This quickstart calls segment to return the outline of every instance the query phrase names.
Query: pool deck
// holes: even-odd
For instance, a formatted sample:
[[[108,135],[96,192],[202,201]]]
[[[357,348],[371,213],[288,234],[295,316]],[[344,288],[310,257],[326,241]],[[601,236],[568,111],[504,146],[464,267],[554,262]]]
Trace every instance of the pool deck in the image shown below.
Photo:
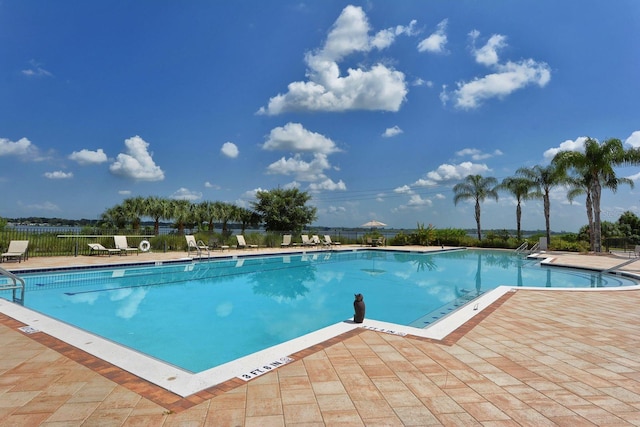
[[[182,398],[43,333],[27,334],[17,329],[24,324],[0,313],[0,426],[91,426],[311,426],[336,425],[371,426],[416,425],[541,426],[640,425],[640,290],[601,289],[596,291],[518,289],[508,293],[442,340],[396,335],[359,328],[292,355],[294,361],[249,381],[235,380]],[[112,256],[31,258],[23,263],[1,263],[0,267],[11,270],[165,261],[186,258],[186,252]],[[618,267],[623,271],[640,275],[640,259],[617,256],[548,253],[550,264],[602,270]],[[214,255],[232,256],[281,252],[281,248],[218,252]],[[441,248],[404,248],[418,251]],[[288,248],[285,252],[297,252],[301,248]]]

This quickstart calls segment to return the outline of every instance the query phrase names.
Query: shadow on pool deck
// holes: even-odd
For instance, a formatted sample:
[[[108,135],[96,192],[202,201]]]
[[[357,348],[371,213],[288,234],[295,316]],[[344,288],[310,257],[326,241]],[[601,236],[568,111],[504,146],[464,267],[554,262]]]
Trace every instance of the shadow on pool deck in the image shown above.
[[[358,329],[293,355],[296,361],[246,383],[238,379],[183,399],[44,334],[27,335],[17,330],[21,323],[0,314],[0,425],[217,425],[366,425],[442,425],[515,423],[521,425],[640,425],[640,332],[639,291],[601,290],[596,292],[516,290],[503,298],[441,342]],[[551,254],[556,265],[606,269],[621,264],[621,258],[570,254]],[[48,268],[31,258],[21,267]],[[120,257],[134,262],[160,254]],[[82,257],[93,263],[107,262],[110,257]],[[639,272],[640,262],[625,266],[625,271]]]

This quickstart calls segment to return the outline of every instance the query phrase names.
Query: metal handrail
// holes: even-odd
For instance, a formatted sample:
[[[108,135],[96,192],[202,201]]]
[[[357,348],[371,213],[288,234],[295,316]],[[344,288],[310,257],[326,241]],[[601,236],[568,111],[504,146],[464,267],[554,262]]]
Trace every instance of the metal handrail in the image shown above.
[[[13,285],[7,284],[0,284],[0,290],[6,290],[11,289],[12,291],[13,301],[22,304],[24,303],[25,281],[21,278],[10,272],[0,267],[0,275],[4,276],[13,281]],[[21,290],[19,298],[16,298],[16,292],[17,288]]]
[[[529,254],[531,254],[537,250],[538,250],[540,246],[539,242],[536,242],[529,250]]]
[[[528,246],[528,242],[526,241],[522,243],[515,251],[516,254],[520,254],[527,250]]]

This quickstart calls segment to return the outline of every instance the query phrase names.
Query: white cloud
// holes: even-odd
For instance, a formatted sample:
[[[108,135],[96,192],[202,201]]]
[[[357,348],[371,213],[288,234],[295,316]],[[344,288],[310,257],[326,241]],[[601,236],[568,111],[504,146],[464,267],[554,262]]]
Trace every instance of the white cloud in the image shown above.
[[[266,150],[276,150],[296,152],[308,152],[329,154],[335,152],[340,151],[332,140],[318,133],[313,132],[306,129],[299,123],[288,123],[283,127],[277,127],[271,130],[267,140],[261,147]]]
[[[435,198],[439,200],[443,200],[447,198],[446,197],[444,194],[440,193],[439,193],[435,195]]]
[[[225,156],[231,158],[237,158],[239,154],[239,152],[238,148],[234,143],[230,142],[225,142],[222,146],[220,152]]]
[[[132,194],[132,191],[130,190],[119,190],[118,193],[119,195],[123,195],[127,196]]]
[[[393,191],[396,193],[406,194],[410,194],[413,193],[410,186],[406,185],[403,185],[403,186],[395,188]]]
[[[36,152],[37,152],[37,148],[31,143],[29,139],[23,137],[15,142],[9,140],[5,138],[0,138],[0,156],[7,156],[11,155],[20,156],[27,156]]]
[[[551,74],[548,65],[542,62],[539,63],[531,59],[527,59],[516,63],[510,61],[503,65],[497,65],[497,73],[489,74],[481,78],[477,78],[469,82],[461,82],[457,83],[457,89],[453,92],[451,96],[447,94],[442,96],[441,99],[446,102],[451,97],[453,98],[455,107],[462,109],[473,109],[479,107],[484,100],[492,98],[503,98],[515,91],[523,88],[531,84],[536,84],[540,87],[544,87],[549,82]]]
[[[370,27],[366,16],[362,8],[349,5],[344,8],[328,35],[323,48],[305,55],[308,81],[299,81],[290,83],[286,94],[279,94],[270,99],[267,107],[261,107],[258,113],[272,115],[293,111],[331,111],[368,110],[398,111],[407,93],[407,88],[403,73],[392,69],[380,63],[373,65],[370,69],[360,68],[348,68],[345,77],[341,75],[338,62],[352,53],[361,52],[365,53],[375,49],[383,49],[392,44],[398,34],[413,34],[414,21],[407,27],[399,26],[392,30],[384,30],[371,37],[369,35]]]
[[[503,155],[501,151],[497,149],[491,153],[484,153],[477,149],[470,148],[466,148],[458,151],[455,154],[460,157],[469,156],[472,160],[477,161],[484,160],[491,157]]]
[[[51,72],[41,67],[40,64],[32,60],[30,61],[31,67],[21,71],[23,75],[30,77],[49,77],[53,76]]]
[[[418,47],[418,51],[421,52],[442,53],[446,52],[445,47],[447,40],[446,29],[448,21],[447,19],[443,19],[437,26],[436,31],[426,38],[419,42]]]
[[[392,126],[394,127],[388,128],[386,129],[382,135],[383,137],[388,138],[396,136],[402,133],[404,131],[397,126]]]
[[[148,151],[149,144],[139,136],[135,136],[124,141],[127,153],[122,153],[118,154],[116,161],[110,165],[110,170],[113,174],[142,181],[160,181],[164,179],[164,172],[154,162],[151,155]]]
[[[636,148],[640,147],[640,130],[636,131],[635,131],[623,142],[628,145],[629,145],[634,148]]]
[[[24,207],[29,210],[34,211],[43,211],[56,212],[62,210],[55,203],[48,201],[44,201],[46,202],[27,205],[24,205]],[[19,206],[23,206],[22,202],[18,202]]]
[[[81,165],[98,164],[106,162],[108,160],[106,155],[102,149],[99,149],[95,151],[85,149],[81,149],[83,150],[73,152],[67,157],[71,160],[75,161]]]
[[[73,173],[69,172],[70,173],[66,173],[62,171],[55,171],[53,172],[45,172],[44,176],[49,179],[69,179],[73,177]]]
[[[506,41],[506,37],[502,35],[493,34],[484,46],[479,49],[475,49],[475,46],[472,49],[476,62],[486,66],[496,65],[499,61],[498,50],[499,50],[507,46]],[[480,34],[476,29],[470,33],[470,34],[474,46],[476,41]]]
[[[557,147],[551,148],[545,151],[543,155],[545,159],[550,160],[560,151],[571,151],[584,152],[584,143],[588,137],[579,137],[575,140],[566,140]]]
[[[456,108],[465,109],[473,109],[479,107],[484,100],[492,98],[503,98],[520,89],[533,84],[543,87],[551,80],[551,72],[549,66],[543,62],[538,62],[532,59],[526,59],[516,62],[510,61],[499,63],[498,50],[506,46],[505,37],[500,35],[493,35],[481,49],[471,49],[477,62],[494,69],[494,73],[466,82],[457,82],[457,89],[450,93],[447,90],[447,86],[443,86],[440,98],[444,105],[452,99]],[[473,44],[479,36],[479,32],[474,30],[470,33]]]
[[[424,207],[429,207],[433,204],[431,200],[426,198],[422,198],[419,194],[412,194],[409,200],[406,204],[399,205],[396,210],[398,211],[410,209],[419,210]]]
[[[413,86],[425,86],[430,88],[433,87],[433,81],[428,81],[421,78],[416,78],[412,83]]]
[[[457,164],[441,164],[436,170],[428,172],[425,178],[420,179],[413,184],[415,186],[431,186],[450,181],[460,180],[471,174],[482,174],[491,170],[487,165],[468,162],[464,162]]]
[[[288,158],[283,157],[279,160],[271,164],[267,168],[267,174],[294,175],[296,179],[305,182],[313,182],[327,179],[323,172],[331,167],[326,155],[321,153],[316,153],[312,161],[306,163],[297,153],[294,157]]]
[[[336,182],[328,178],[318,183],[311,183],[309,186],[309,190],[315,192],[323,190],[330,191],[343,191],[347,190],[346,184],[341,180],[336,183]]]
[[[181,187],[170,196],[170,198],[180,200],[196,201],[202,198],[202,193],[200,192],[192,191],[186,188]]]
[[[204,184],[205,188],[210,188],[218,190],[222,188],[218,185],[212,183],[208,181],[207,180]]]

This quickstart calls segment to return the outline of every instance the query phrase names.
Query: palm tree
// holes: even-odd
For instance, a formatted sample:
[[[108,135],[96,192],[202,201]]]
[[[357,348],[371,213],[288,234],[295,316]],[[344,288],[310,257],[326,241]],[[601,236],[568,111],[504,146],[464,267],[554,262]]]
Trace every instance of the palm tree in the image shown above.
[[[179,235],[184,235],[184,230],[186,225],[192,222],[194,217],[192,207],[192,203],[187,200],[171,200],[170,205],[171,219],[173,219]]]
[[[129,219],[129,221],[132,225],[133,232],[138,232],[140,228],[141,218],[144,214],[145,208],[145,200],[143,197],[137,196],[138,197],[128,198],[123,201],[121,205]]]
[[[601,144],[595,139],[587,138],[584,143],[584,153],[573,151],[562,151],[556,154],[553,161],[560,168],[573,168],[579,175],[589,175],[589,183],[591,191],[593,216],[594,251],[601,252],[602,231],[601,226],[601,197],[602,187],[608,188],[615,192],[620,183],[630,183],[629,180],[618,178],[613,167],[623,165],[640,165],[640,151],[636,149],[625,150],[621,141],[615,138],[608,139]]]
[[[241,234],[244,234],[247,226],[251,226],[254,227],[260,225],[260,217],[258,213],[252,210],[242,207],[238,207],[238,219],[241,223]]]
[[[154,219],[154,233],[156,236],[159,235],[159,224],[160,220],[167,220],[171,218],[170,201],[167,199],[151,196],[146,198],[145,203],[145,215],[146,215]]]
[[[484,201],[487,197],[498,200],[498,193],[496,188],[497,184],[497,179],[493,177],[484,177],[480,175],[469,175],[465,178],[464,182],[456,184],[453,188],[454,196],[454,204],[457,205],[459,201],[472,199],[475,200],[475,216],[477,227],[478,240],[481,240],[481,231],[480,218],[481,216],[480,203]]]
[[[222,234],[225,238],[229,236],[228,227],[228,222],[236,219],[237,215],[236,206],[232,204],[223,202],[216,202],[216,209],[218,216],[218,220],[222,221]]]
[[[124,209],[121,205],[117,205],[104,211],[101,215],[101,220],[110,227],[114,227],[120,230],[125,228],[128,220],[127,214]]]
[[[203,201],[197,207],[199,219],[199,223],[207,222],[208,224],[207,228],[209,232],[213,232],[215,225],[215,221],[219,216],[217,204],[213,202],[209,201]]]
[[[517,170],[516,174],[532,181],[537,189],[535,197],[542,197],[543,199],[547,244],[550,244],[550,192],[553,187],[566,183],[566,176],[563,169],[553,163],[547,166],[543,166],[537,165],[531,168],[522,167]]]
[[[507,191],[515,197],[517,202],[516,210],[517,230],[517,239],[521,241],[521,203],[522,201],[531,199],[536,197],[537,193],[530,190],[535,189],[535,183],[525,178],[519,177],[506,177],[499,186],[499,188]]]
[[[595,251],[593,209],[592,195],[591,190],[590,176],[588,173],[584,173],[580,176],[568,177],[569,190],[567,194],[567,198],[571,203],[577,197],[584,194],[586,197],[585,203],[588,222],[588,231],[590,243],[590,250]]]

